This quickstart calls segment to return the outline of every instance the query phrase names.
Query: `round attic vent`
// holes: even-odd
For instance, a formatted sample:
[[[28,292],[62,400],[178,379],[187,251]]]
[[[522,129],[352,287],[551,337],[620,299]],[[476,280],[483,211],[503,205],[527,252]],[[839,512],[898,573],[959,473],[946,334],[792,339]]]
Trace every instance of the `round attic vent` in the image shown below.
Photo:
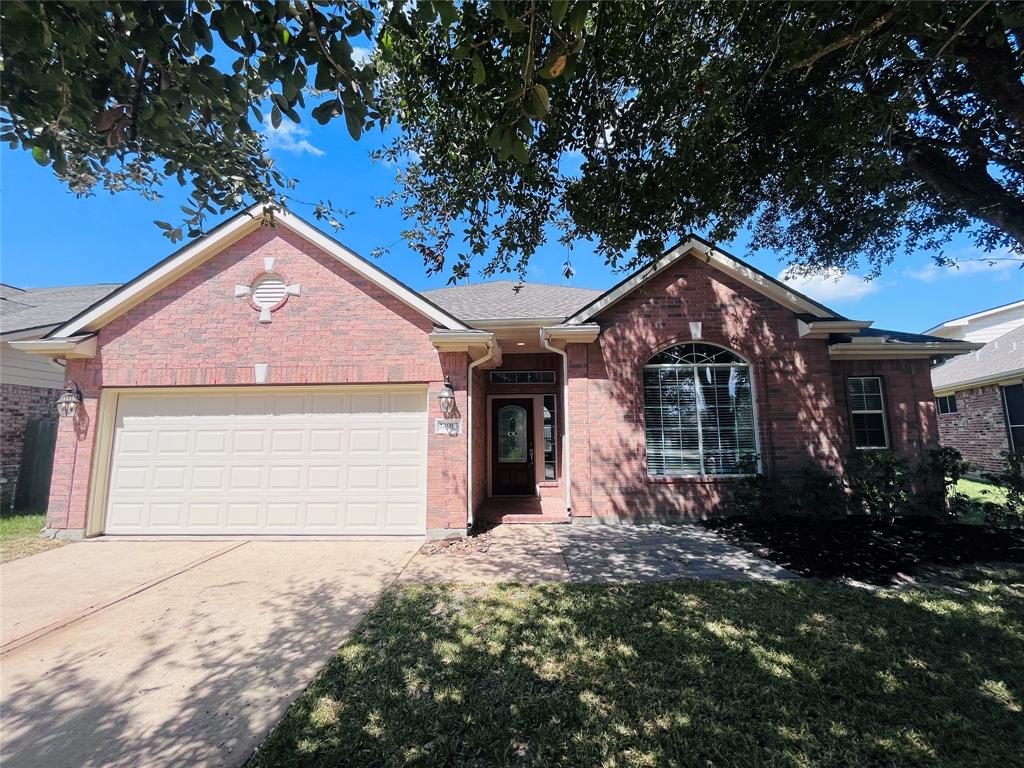
[[[253,303],[262,308],[274,308],[286,297],[286,284],[282,277],[273,273],[268,273],[259,277],[253,284],[251,290],[251,296]]]

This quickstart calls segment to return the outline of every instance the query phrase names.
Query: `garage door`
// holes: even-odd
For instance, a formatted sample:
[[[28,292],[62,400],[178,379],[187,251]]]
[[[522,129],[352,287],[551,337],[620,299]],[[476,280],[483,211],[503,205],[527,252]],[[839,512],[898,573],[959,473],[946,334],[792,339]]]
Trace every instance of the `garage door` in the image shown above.
[[[426,486],[426,388],[350,389],[266,390],[230,394],[198,391],[170,394],[121,394],[118,398],[105,528],[109,534],[423,534],[425,530]]]

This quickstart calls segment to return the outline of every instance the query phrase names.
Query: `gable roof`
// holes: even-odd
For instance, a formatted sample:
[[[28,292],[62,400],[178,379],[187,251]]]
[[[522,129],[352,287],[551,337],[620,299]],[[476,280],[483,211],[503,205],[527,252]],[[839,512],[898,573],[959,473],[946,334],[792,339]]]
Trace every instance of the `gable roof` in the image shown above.
[[[499,280],[485,283],[452,286],[423,291],[422,294],[453,314],[468,321],[548,319],[563,319],[601,295],[603,291],[570,286],[538,283],[520,283],[510,280]]]
[[[932,369],[932,378],[933,388],[936,392],[953,391],[996,381],[1007,378],[1024,377],[1024,324],[988,343],[972,354],[966,354],[952,359]]]
[[[119,287],[119,284],[104,284],[28,289],[5,285],[0,286],[0,336],[17,334],[23,338],[28,331],[39,330],[39,336],[65,322]]]
[[[708,241],[692,233],[686,238],[649,264],[641,268],[568,318],[566,324],[577,324],[587,322],[631,293],[683,257],[692,255],[746,285],[769,297],[798,314],[825,319],[846,319],[841,315],[746,262],[718,248]]]
[[[927,334],[932,334],[938,331],[948,328],[966,325],[971,321],[986,317],[990,315],[1015,309],[1024,306],[1024,300],[1019,300],[987,309],[965,316],[949,319],[923,332]]]
[[[274,226],[283,226],[314,245],[443,328],[463,330],[468,328],[462,321],[299,217],[285,210],[260,204],[239,212],[202,236],[197,238],[99,301],[95,302],[48,334],[46,338],[68,338],[82,333],[95,331],[220,252],[226,247],[261,227],[265,210],[272,209]]]

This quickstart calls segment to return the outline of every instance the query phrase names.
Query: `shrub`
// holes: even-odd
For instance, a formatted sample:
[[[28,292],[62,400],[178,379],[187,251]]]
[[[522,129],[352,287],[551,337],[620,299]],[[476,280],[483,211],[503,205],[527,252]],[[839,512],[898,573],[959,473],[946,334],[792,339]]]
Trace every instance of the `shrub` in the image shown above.
[[[938,509],[953,516],[964,513],[971,505],[971,500],[955,491],[958,482],[973,470],[973,465],[963,459],[959,451],[954,448],[943,446],[928,450],[917,468],[916,475],[919,487],[915,499],[918,510],[926,514],[934,514]]]
[[[1001,454],[1004,459],[1004,467],[1001,471],[993,473],[984,473],[981,477],[1006,491],[1006,503],[1001,506],[991,502],[985,503],[985,518],[987,523],[1007,527],[1020,527],[1024,510],[1024,453],[1005,453]]]
[[[751,453],[740,455],[734,466],[735,471],[742,476],[737,478],[730,484],[731,488],[728,504],[728,508],[731,513],[754,517],[765,517],[776,513],[775,505],[774,480],[759,473],[759,455]]]
[[[851,498],[854,509],[863,513],[892,519],[904,512],[909,498],[910,472],[909,461],[891,451],[854,451],[847,459],[846,479],[851,491]]]
[[[801,471],[798,494],[796,496],[796,506],[802,514],[824,517],[836,517],[845,515],[847,511],[847,493],[838,477],[824,469],[819,465],[812,462],[805,465]]]

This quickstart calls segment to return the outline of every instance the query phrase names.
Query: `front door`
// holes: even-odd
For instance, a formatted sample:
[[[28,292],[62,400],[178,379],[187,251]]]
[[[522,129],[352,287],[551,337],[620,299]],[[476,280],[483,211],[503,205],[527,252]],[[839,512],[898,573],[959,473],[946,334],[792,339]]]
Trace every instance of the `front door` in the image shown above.
[[[534,495],[536,488],[534,456],[533,403],[532,398],[518,399],[497,399],[492,401],[491,423],[492,435],[492,494],[497,495]]]

